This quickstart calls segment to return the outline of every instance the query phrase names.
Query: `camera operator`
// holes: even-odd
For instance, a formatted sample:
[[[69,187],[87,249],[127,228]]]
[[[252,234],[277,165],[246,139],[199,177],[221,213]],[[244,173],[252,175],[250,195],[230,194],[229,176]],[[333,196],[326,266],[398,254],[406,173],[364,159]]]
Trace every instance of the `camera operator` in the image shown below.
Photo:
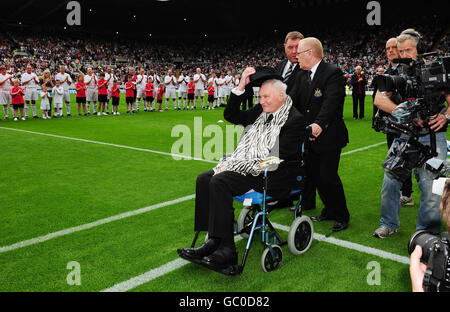
[[[416,167],[414,170],[421,193],[421,200],[418,215],[418,220],[416,226],[416,230],[426,230],[434,234],[439,234],[441,223],[441,217],[439,211],[440,196],[432,193],[432,185],[434,178],[433,174],[423,167]],[[385,170],[383,183],[381,193],[381,212],[380,227],[375,231],[374,236],[384,238],[396,233],[400,224],[399,220],[400,200],[402,183],[398,180],[387,170]],[[435,131],[436,137],[436,146],[437,158],[445,162],[446,157],[447,143],[446,137],[447,119],[450,114],[449,107],[445,108],[444,102],[450,103],[450,94],[441,95],[438,104],[442,104],[441,113],[436,114],[430,118],[428,124],[431,130]],[[421,38],[420,34],[413,29],[407,29],[400,34],[397,38],[397,47],[401,58],[410,58],[414,60],[418,60],[418,51],[417,47]],[[387,113],[391,114],[397,106],[390,98],[392,92],[383,92],[377,91],[375,98],[375,105],[380,109]],[[424,128],[419,137],[418,142],[424,145],[430,146],[430,135],[426,132],[429,130]],[[417,123],[422,127],[424,127],[424,121],[421,120]]]
[[[423,282],[425,273],[427,268],[426,264],[421,263],[421,259],[423,251],[420,245],[416,245],[414,250],[410,256],[410,274],[413,292],[424,292]],[[450,234],[450,180],[447,180],[444,189],[442,197],[442,201],[440,207],[441,213],[446,224],[448,233]]]
[[[385,48],[386,50],[386,55],[389,62],[389,66],[384,73],[388,75],[398,75],[398,69],[399,64],[394,63],[393,59],[396,59],[400,57],[397,46],[397,38],[394,37],[387,40]],[[412,188],[412,178],[410,174],[409,178],[404,181],[402,187],[402,195],[400,201],[402,206],[414,206],[414,201],[411,195],[413,191]],[[383,116],[387,116],[388,114],[381,110],[375,105],[374,106],[372,127],[377,131],[380,131],[378,123]],[[388,149],[390,149],[395,138],[395,135],[388,133],[386,136]],[[373,100],[375,103],[375,97],[378,87],[375,82],[376,81],[374,78],[373,87],[374,87]],[[381,75],[380,74],[377,69],[377,75]]]

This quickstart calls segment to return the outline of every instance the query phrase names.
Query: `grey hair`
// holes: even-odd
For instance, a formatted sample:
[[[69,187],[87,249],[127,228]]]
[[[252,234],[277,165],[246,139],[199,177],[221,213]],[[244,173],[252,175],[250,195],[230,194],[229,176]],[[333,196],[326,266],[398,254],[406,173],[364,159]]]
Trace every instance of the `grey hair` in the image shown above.
[[[261,87],[265,85],[265,84],[269,84],[273,87],[280,91],[282,93],[285,98],[286,96],[287,85],[280,80],[276,79],[270,79],[266,81],[261,85]]]
[[[421,36],[415,29],[412,28],[404,30],[397,38],[396,36],[397,42],[397,43],[401,43],[409,39],[414,43],[414,46],[418,46],[417,45]],[[408,33],[412,33],[418,35],[416,36],[415,36]]]

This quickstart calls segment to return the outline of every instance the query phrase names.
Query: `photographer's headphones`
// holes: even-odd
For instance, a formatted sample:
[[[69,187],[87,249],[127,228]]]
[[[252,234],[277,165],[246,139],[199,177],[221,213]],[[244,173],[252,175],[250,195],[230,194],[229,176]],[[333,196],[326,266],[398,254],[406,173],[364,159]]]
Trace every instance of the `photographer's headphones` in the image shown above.
[[[426,48],[422,41],[422,36],[417,32],[412,32],[408,31],[406,32],[402,32],[402,34],[407,35],[413,36],[414,37],[418,39],[418,41],[416,47],[418,54],[422,54],[425,53],[425,48]]]

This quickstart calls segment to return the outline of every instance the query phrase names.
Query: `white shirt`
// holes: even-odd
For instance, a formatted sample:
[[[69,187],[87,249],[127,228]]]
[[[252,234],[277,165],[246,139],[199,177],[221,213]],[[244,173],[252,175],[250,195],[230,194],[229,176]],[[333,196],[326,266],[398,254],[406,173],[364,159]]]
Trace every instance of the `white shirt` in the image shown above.
[[[115,75],[112,72],[111,74],[105,73],[105,80],[107,80],[112,76],[108,83],[108,89],[111,90],[112,90],[113,83],[115,79],[117,79]]]
[[[4,91],[8,91],[8,93],[11,87],[12,87],[11,82],[9,78],[10,78],[13,76],[7,73],[4,75],[0,74],[0,81],[4,81],[6,78],[6,81],[1,85],[0,86],[0,90]]]
[[[183,74],[180,74],[179,78],[178,76],[179,90],[181,92],[187,92],[187,85],[189,80],[189,76],[183,76]]]
[[[173,74],[172,76],[166,75],[164,79],[164,84],[165,84],[167,89],[175,89],[176,83],[176,78]]]
[[[218,78],[209,78],[208,81],[208,86],[210,82],[212,82],[212,86],[216,89],[217,89],[217,82]]]
[[[310,74],[311,80],[311,82],[314,78],[314,76],[317,69],[321,61],[321,60],[315,64],[311,69],[310,72],[311,70],[311,76]]]
[[[153,77],[153,82],[155,89],[157,89],[160,83],[160,79],[157,74],[154,74]]]
[[[21,83],[22,83],[25,88],[37,88],[38,83],[35,81],[39,81],[39,80],[36,74],[34,73],[29,74],[26,72],[22,74],[21,79]],[[30,80],[31,78],[31,81],[26,84],[23,84],[26,81]]]
[[[140,89],[144,89],[147,82],[147,75],[144,74],[144,75],[139,74],[138,76],[137,74],[136,87]]]
[[[84,83],[86,83],[87,88],[90,89],[95,89],[97,88],[97,84],[96,81],[98,81],[97,76],[96,78],[95,74],[91,74],[91,76],[87,75],[84,78]]]
[[[203,80],[207,81],[206,80],[206,78],[204,74],[195,74],[194,77],[195,89],[204,89],[204,84]]]
[[[219,88],[223,88],[225,85],[224,86],[225,80],[225,78],[217,78],[217,83],[219,87]]]
[[[233,87],[233,77],[231,75],[227,75],[226,77],[225,75],[225,82],[230,88]]]
[[[60,84],[60,86],[59,88],[55,86],[52,90],[54,97],[54,102],[60,104],[62,104],[64,91],[64,89]]]
[[[284,79],[285,77],[285,76],[291,64],[293,64],[292,71],[292,73],[297,65],[297,63],[292,63],[288,60],[283,71],[282,76]]]
[[[41,95],[41,103],[48,104],[49,104],[49,93],[47,92],[43,92],[42,90]]]
[[[61,85],[65,91],[67,91],[69,90],[69,86],[72,84],[72,80],[69,74],[67,73],[62,74],[60,71],[55,77],[55,80],[60,80],[61,82]],[[62,81],[66,79],[67,76],[68,77],[67,80],[63,84]]]

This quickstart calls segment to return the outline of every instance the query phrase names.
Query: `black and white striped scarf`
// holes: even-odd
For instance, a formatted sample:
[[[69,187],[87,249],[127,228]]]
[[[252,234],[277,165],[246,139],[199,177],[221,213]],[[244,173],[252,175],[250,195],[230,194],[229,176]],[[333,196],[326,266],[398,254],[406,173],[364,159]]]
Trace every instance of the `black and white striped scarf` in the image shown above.
[[[264,160],[268,157],[278,138],[281,128],[285,123],[289,115],[292,104],[291,98],[287,95],[286,101],[274,115],[272,121],[266,125],[270,113],[262,113],[242,136],[235,151],[228,157],[224,159],[213,169],[216,174],[225,171],[231,171],[239,173],[243,175],[250,174],[254,176],[261,174],[263,170],[260,167],[260,162]]]

